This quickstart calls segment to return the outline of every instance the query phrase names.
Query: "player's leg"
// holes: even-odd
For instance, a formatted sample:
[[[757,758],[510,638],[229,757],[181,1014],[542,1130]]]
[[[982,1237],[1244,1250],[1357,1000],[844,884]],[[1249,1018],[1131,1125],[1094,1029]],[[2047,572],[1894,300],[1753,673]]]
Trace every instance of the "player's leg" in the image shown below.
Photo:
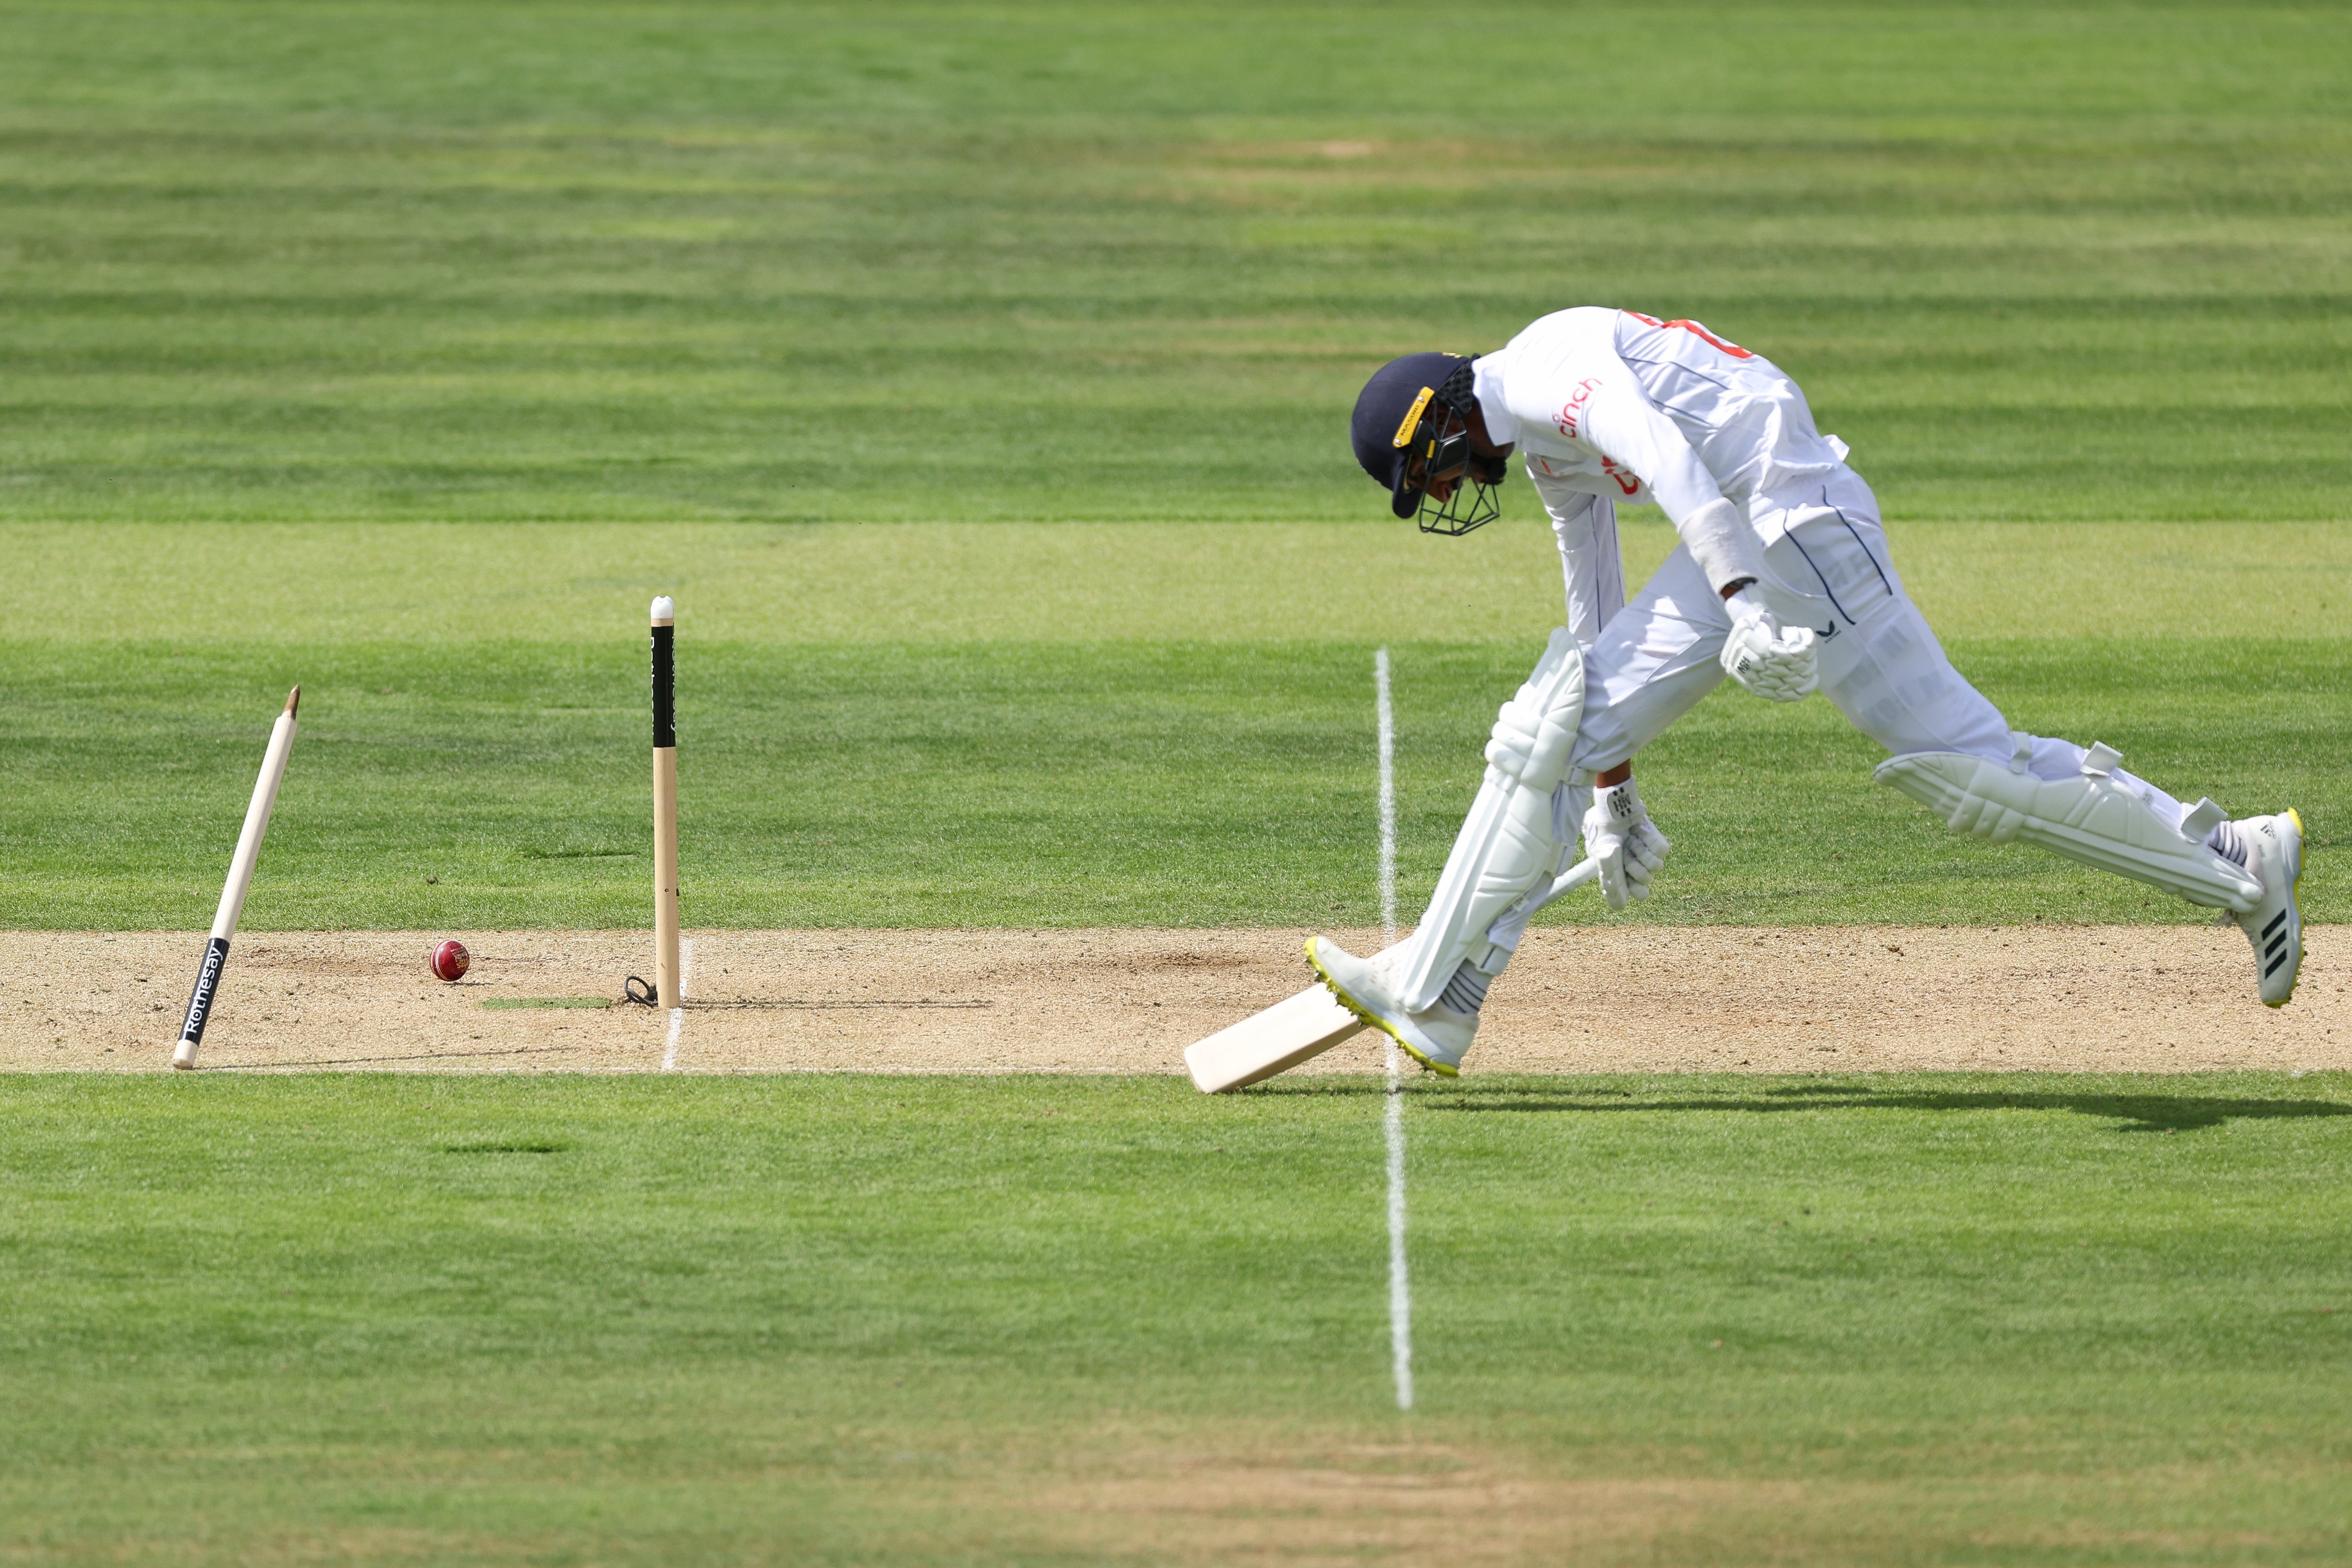
[[[1436,1071],[1453,1072],[1475,1037],[1487,989],[1511,959],[1529,916],[1554,887],[1576,843],[1595,774],[1624,760],[1724,678],[1717,658],[1730,622],[1687,552],[1678,549],[1632,602],[1608,620],[1587,654],[1564,630],[1557,632],[1534,674],[1500,715],[1486,755],[1490,765],[1414,936],[1371,958],[1359,958],[1321,936],[1310,945],[1310,958],[1340,999]]]
[[[1728,614],[1686,549],[1677,546],[1654,574],[1601,629],[1588,659],[1584,713],[1570,758],[1572,775],[1585,782],[1626,762],[1725,679],[1718,658],[1731,625]]]
[[[1867,486],[1849,472],[1808,505],[1792,505],[1780,519],[1787,530],[1768,550],[1768,561],[1801,600],[1776,606],[1790,624],[1805,620],[1819,632],[1822,691],[1861,729],[1897,756],[1942,752],[1983,758],[2008,768],[2022,758],[2026,774],[2045,781],[2078,779],[2091,754],[2069,740],[2012,734],[1998,709],[1953,666],[1932,630],[1904,591]],[[1724,678],[1717,660],[1731,622],[1688,552],[1678,549],[1595,643],[1588,666],[1585,713],[1571,759],[1570,789],[1632,758]],[[2133,794],[2160,823],[2177,832],[2186,814],[2180,803],[2161,789],[2119,768],[2109,770],[2114,786]]]
[[[2010,731],[2000,713],[1956,670],[1901,585],[1867,485],[1847,471],[1787,508],[1777,519],[1785,529],[1767,558],[1789,582],[1814,598],[1822,692],[1859,727],[1894,754],[1877,776],[1937,811],[1955,829],[1998,841],[2022,838],[2072,859],[2156,885],[2206,906],[2229,908],[2254,946],[2262,999],[2279,1006],[2291,993],[2300,956],[2300,919],[2294,894],[2300,870],[2301,823],[2292,811],[2230,822],[2209,799],[2189,809],[2158,787],[2121,768],[2110,748]]]
[[[1577,642],[1564,627],[1554,632],[1534,672],[1500,712],[1485,752],[1487,767],[1429,905],[1412,937],[1369,959],[1355,956],[1322,936],[1307,943],[1308,959],[1342,1003],[1387,1033],[1424,1066],[1450,1075],[1475,1037],[1486,988],[1508,957],[1487,935],[1494,925],[1554,885],[1572,835],[1564,836],[1559,810],[1584,694],[1584,660]]]
[[[1848,471],[1811,505],[1793,505],[1784,516],[1790,530],[1767,551],[1768,560],[1803,600],[1779,607],[1790,624],[1808,621],[1819,633],[1823,690],[1855,726],[1895,754],[1957,752],[2009,766],[2023,752],[2027,772],[2042,780],[2078,778],[2089,753],[2069,740],[2013,735],[1999,710],[1952,665],[1933,632],[1902,589],[1867,486]],[[1571,788],[1631,758],[1724,679],[1718,660],[1731,621],[1687,551],[1678,548],[1596,640],[1588,661],[1584,715],[1571,756]],[[2158,819],[2177,830],[2186,812],[2179,800],[2154,785],[2117,768],[2113,780],[2139,797]]]

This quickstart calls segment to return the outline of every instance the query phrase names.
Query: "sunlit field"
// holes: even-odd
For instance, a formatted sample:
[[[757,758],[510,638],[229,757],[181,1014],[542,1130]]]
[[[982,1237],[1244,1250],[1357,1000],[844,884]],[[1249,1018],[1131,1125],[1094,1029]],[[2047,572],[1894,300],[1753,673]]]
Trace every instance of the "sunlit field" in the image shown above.
[[[187,931],[192,971],[271,718],[299,681],[302,728],[244,921],[248,932],[625,929],[648,923],[645,609],[677,596],[683,915],[689,926],[1026,929],[1377,925],[1374,653],[1394,670],[1400,905],[1420,910],[1477,782],[1486,730],[1560,617],[1558,556],[1523,479],[1494,528],[1444,541],[1392,520],[1343,440],[1356,388],[1394,353],[1494,349],[1537,314],[1589,302],[1699,319],[1792,373],[1883,501],[1897,567],[1956,660],[2021,728],[2105,742],[2178,795],[2304,815],[2309,918],[2347,917],[2332,859],[2352,803],[2351,18],[2330,7],[792,5],[100,4],[0,9],[0,924],[21,933]],[[0,1558],[13,1563],[2322,1563],[2352,1558],[2352,1133],[2346,1072],[1482,1075],[1403,1086],[1415,1404],[1398,1408],[1380,1078],[1333,1073],[1208,1100],[1171,1074],[0,1074]],[[1640,757],[1643,793],[1676,847],[1653,901],[1617,915],[1572,897],[1541,919],[1643,927],[2191,923],[2205,914],[2028,849],[1964,841],[1869,777],[1879,755],[1822,701],[1780,708],[1721,690]],[[48,1002],[32,962],[0,985],[0,1027]],[[1674,543],[1645,511],[1626,518],[1630,578]]]

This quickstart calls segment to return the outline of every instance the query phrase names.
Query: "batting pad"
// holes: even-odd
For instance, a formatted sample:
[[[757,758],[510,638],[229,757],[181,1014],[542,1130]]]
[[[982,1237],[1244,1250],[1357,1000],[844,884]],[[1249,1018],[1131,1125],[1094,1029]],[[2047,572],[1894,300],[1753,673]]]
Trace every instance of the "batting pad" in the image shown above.
[[[1533,674],[1498,715],[1482,785],[1446,862],[1434,894],[1404,955],[1399,983],[1402,1003],[1412,1011],[1430,1009],[1465,958],[1499,972],[1488,928],[1530,894],[1549,886],[1559,872],[1562,848],[1552,797],[1567,776],[1569,758],[1584,706],[1585,675],[1580,647],[1568,630],[1555,629]]]
[[[1996,842],[2022,841],[2088,865],[2158,886],[2200,905],[2246,913],[2262,898],[2262,884],[2244,870],[2168,825],[2141,797],[2100,771],[2049,781],[1971,755],[1919,752],[1889,759],[1874,770],[1877,780],[1903,791],[1943,818],[1953,830]]]

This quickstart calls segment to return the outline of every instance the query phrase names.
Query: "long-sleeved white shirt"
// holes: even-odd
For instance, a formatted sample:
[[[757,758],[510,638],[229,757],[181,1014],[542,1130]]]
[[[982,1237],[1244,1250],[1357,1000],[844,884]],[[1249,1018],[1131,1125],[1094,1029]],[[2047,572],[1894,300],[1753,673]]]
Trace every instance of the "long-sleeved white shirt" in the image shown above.
[[[1765,521],[1778,516],[1778,507],[1750,507],[1750,500],[1833,471],[1848,452],[1837,437],[1820,434],[1801,389],[1770,361],[1687,320],[1668,321],[1604,308],[1578,308],[1542,317],[1475,366],[1475,386],[1491,440],[1518,447],[1534,476],[1625,504],[1656,501],[1676,523],[1720,497]]]

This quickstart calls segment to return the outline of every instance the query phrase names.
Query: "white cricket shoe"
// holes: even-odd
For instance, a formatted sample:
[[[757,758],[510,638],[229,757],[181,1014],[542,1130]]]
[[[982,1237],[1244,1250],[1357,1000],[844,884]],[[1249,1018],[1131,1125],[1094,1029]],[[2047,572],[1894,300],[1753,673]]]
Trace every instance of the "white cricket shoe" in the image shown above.
[[[2262,883],[2263,894],[2252,911],[2233,916],[2254,949],[2260,998],[2267,1007],[2283,1007],[2293,995],[2303,954],[2302,920],[2295,898],[2301,873],[2303,826],[2298,813],[2291,808],[2282,813],[2233,821],[2216,838],[2232,835],[2244,852],[2243,867]]]
[[[1456,1012],[1442,1001],[1418,1012],[1405,1010],[1394,988],[1392,959],[1405,952],[1404,944],[1394,946],[1370,959],[1358,958],[1324,937],[1309,937],[1305,946],[1309,964],[1342,1005],[1390,1037],[1423,1067],[1444,1076],[1454,1076],[1479,1028],[1478,1011]]]

